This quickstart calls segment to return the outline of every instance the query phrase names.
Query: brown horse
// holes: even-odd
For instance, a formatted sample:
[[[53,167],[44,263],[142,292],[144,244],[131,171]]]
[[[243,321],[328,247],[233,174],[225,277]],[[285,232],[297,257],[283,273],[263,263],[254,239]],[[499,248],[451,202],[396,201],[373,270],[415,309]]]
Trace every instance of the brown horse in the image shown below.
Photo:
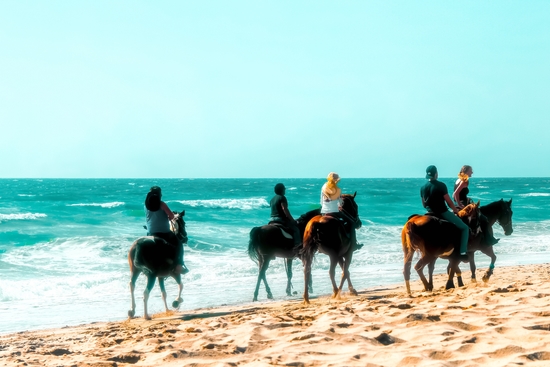
[[[266,289],[268,299],[274,299],[266,279],[266,272],[269,266],[271,260],[275,259],[275,257],[280,257],[285,259],[285,263],[287,275],[287,283],[286,292],[287,296],[292,296],[292,267],[293,259],[299,256],[300,247],[295,247],[294,242],[290,235],[285,236],[281,230],[281,226],[269,224],[259,227],[255,227],[251,230],[248,251],[249,257],[259,265],[259,273],[255,290],[253,301],[257,301],[259,289],[262,279]],[[302,236],[303,236],[306,225],[309,220],[320,213],[320,209],[315,209],[300,216],[296,222]],[[310,289],[311,291],[311,284],[309,284]]]
[[[341,291],[345,280],[347,280],[350,292],[355,295],[357,294],[350,280],[349,267],[352,259],[353,251],[357,249],[356,244],[352,244],[350,239],[347,234],[342,221],[329,215],[319,215],[312,218],[307,225],[304,235],[303,248],[301,251],[302,259],[304,266],[304,279],[305,283],[304,296],[304,302],[309,304],[308,284],[311,278],[311,266],[315,253],[318,251],[329,256],[330,260],[329,274],[333,288],[333,297],[337,297]],[[340,212],[344,214],[353,221],[352,225],[358,230],[362,224],[358,214],[358,207],[355,201],[356,193],[353,195],[346,194],[342,195],[342,205]],[[335,270],[336,264],[339,264],[343,271],[341,281],[339,286],[336,285],[335,278]]]
[[[151,318],[148,313],[147,308],[148,299],[157,277],[159,280],[159,285],[166,311],[168,311],[166,299],[166,292],[164,284],[164,279],[169,276],[173,277],[179,285],[179,293],[177,298],[172,304],[173,308],[178,308],[183,301],[181,297],[183,286],[180,274],[175,274],[174,269],[177,264],[176,260],[178,249],[173,245],[160,238],[151,236],[141,237],[134,241],[128,253],[128,259],[131,275],[130,285],[131,297],[131,308],[128,312],[129,318],[134,318],[136,305],[134,296],[135,284],[138,277],[142,272],[147,276],[147,284],[144,294],[144,318],[150,320]],[[187,243],[187,235],[183,218],[186,212],[182,211],[180,214],[174,212],[175,217],[171,222],[171,229],[177,237],[181,244]]]
[[[454,288],[453,278],[455,273],[459,271],[458,266],[459,262],[458,251],[460,235],[458,228],[453,224],[430,215],[412,215],[402,229],[402,243],[404,255],[404,276],[407,292],[411,296],[410,283],[409,285],[412,259],[415,252],[419,250],[421,257],[414,267],[424,285],[426,291],[433,291],[433,273],[436,261],[438,257],[449,259],[449,277],[445,289]],[[470,228],[470,235],[469,242],[475,240],[480,231],[479,224],[479,202],[476,204],[469,204],[457,214]],[[428,264],[429,274],[429,282],[423,274],[423,268]]]
[[[511,208],[512,200],[508,201],[502,199],[481,207],[480,208],[481,213],[487,217],[488,221],[488,226],[492,227],[497,222],[503,229],[506,236],[513,234],[512,221],[513,212]],[[496,256],[493,250],[493,245],[486,245],[483,237],[469,244],[468,249],[469,262],[472,281],[476,282],[476,267],[474,257],[475,251],[480,251],[491,258],[491,262],[489,268],[483,276],[482,281],[487,282],[492,274],[495,267]],[[460,272],[456,274],[459,276]]]

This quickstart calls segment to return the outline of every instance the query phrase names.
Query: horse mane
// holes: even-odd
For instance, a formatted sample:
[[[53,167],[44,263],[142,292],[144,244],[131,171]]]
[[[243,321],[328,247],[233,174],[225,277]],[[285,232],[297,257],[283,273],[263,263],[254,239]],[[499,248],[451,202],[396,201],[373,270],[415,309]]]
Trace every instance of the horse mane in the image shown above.
[[[478,208],[478,204],[469,204],[461,210],[458,212],[459,217],[469,217],[476,212],[477,212]]]

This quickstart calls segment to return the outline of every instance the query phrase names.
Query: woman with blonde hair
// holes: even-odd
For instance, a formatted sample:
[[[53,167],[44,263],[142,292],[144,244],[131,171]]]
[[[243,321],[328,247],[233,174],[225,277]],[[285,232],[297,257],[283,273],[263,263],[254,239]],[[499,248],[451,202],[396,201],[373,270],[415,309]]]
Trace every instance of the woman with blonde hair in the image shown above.
[[[323,186],[321,192],[321,214],[330,216],[342,220],[345,228],[349,235],[350,243],[355,244],[356,248],[357,249],[363,246],[356,241],[355,220],[339,210],[342,204],[341,194],[342,196],[341,188],[337,186],[341,176],[334,172],[330,172],[327,177],[327,181]]]
[[[469,191],[469,180],[473,173],[473,168],[469,165],[464,165],[458,174],[458,178],[455,183],[454,187],[453,198],[458,208],[462,209],[465,206],[469,204],[472,200],[468,197]],[[487,217],[480,212],[480,227],[483,233],[485,238],[485,242],[490,245],[498,243],[499,239],[494,238],[492,226],[489,225]]]

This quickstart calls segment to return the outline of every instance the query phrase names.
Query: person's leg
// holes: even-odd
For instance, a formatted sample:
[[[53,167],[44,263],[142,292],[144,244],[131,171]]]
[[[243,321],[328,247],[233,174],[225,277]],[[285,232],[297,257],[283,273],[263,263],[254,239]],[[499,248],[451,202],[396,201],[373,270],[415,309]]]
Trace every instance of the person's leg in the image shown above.
[[[298,227],[294,223],[289,221],[288,226],[291,231],[292,231],[292,235],[294,240],[294,246],[296,247],[301,245],[302,244],[302,240],[300,232]]]
[[[441,217],[457,226],[461,232],[460,249],[460,255],[467,255],[467,248],[469,236],[469,227],[457,216],[453,213],[448,211],[441,214]]]

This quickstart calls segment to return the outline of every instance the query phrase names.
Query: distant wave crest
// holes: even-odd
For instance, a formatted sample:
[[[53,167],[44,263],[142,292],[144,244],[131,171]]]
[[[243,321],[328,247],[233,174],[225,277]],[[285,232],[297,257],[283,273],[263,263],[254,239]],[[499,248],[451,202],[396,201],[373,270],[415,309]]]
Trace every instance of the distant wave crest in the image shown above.
[[[98,207],[107,208],[112,208],[124,205],[126,203],[122,202],[111,202],[107,203],[86,203],[70,204],[66,206],[75,206],[79,207],[84,206]]]
[[[549,197],[550,195],[550,193],[527,193],[525,194],[521,194],[518,196],[525,197]]]
[[[17,214],[0,214],[0,222],[4,221],[13,220],[35,220],[35,219],[47,217],[47,215],[42,213],[21,213]]]
[[[231,209],[249,210],[269,207],[268,202],[263,198],[246,198],[244,199],[221,199],[199,200],[190,200],[176,201],[179,203],[192,207],[216,208]]]

